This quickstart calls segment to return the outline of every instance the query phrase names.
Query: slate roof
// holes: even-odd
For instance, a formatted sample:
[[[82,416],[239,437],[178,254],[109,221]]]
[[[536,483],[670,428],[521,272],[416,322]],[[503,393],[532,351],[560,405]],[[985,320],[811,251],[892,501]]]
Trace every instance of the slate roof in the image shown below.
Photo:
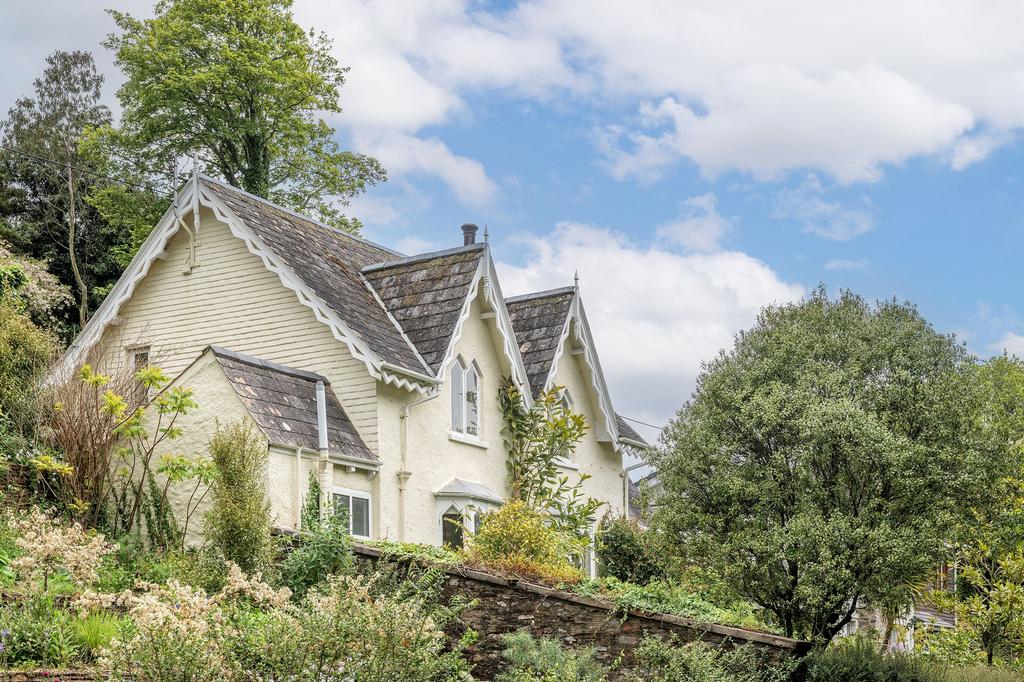
[[[434,495],[440,497],[463,497],[486,501],[494,502],[499,504],[503,502],[502,497],[485,485],[479,483],[464,481],[455,477],[443,487],[434,492]]]
[[[379,462],[361,438],[331,389],[327,379],[314,373],[281,365],[218,347],[209,347],[236,393],[271,444],[307,448],[315,451],[318,447],[316,396],[316,381],[323,381],[326,389],[329,452],[334,455],[363,460],[375,464]]]
[[[220,200],[311,289],[383,360],[405,369],[424,374],[425,368],[413,348],[373,295],[361,273],[362,268],[372,264],[395,259],[399,254],[330,227],[299,216],[214,179],[203,178],[205,187]]]
[[[506,299],[506,304],[534,397],[538,396],[543,391],[576,291],[573,287],[559,289]]]
[[[362,273],[433,372],[438,372],[459,318],[463,305],[485,249],[485,244],[474,244],[467,246],[378,264],[363,268]]]
[[[620,415],[616,414],[616,421],[619,438],[635,441],[647,445],[647,443],[643,437]]]

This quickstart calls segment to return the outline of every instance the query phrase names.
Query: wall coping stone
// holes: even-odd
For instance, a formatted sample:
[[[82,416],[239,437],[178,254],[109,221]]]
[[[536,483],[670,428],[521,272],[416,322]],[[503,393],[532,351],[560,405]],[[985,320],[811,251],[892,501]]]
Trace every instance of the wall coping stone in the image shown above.
[[[630,609],[624,614],[638,619],[669,624],[700,631],[743,642],[754,642],[802,654],[810,646],[807,642],[771,633],[739,627],[704,622],[673,614],[652,612],[636,609]],[[480,582],[511,588],[530,593],[549,599],[554,599],[604,611],[610,614],[622,614],[623,610],[606,601],[582,596],[566,591],[523,580],[511,579],[463,565],[434,564],[426,559],[403,558],[403,560],[438,566],[449,574]],[[376,547],[353,542],[353,550],[357,554],[376,559],[388,557],[388,553]]]

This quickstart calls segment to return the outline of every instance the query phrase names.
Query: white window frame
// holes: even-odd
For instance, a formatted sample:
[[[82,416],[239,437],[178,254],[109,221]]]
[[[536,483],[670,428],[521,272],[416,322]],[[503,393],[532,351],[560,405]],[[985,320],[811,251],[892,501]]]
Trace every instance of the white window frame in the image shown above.
[[[463,543],[465,543],[467,536],[475,534],[479,529],[477,525],[477,518],[487,511],[493,510],[493,506],[481,504],[472,500],[463,501],[448,499],[444,505],[440,505],[440,510],[437,516],[439,527],[439,545],[444,547],[444,517],[449,514],[456,513],[461,514],[463,530]]]
[[[455,416],[457,409],[461,419],[461,424],[457,427],[452,418],[449,435],[452,440],[477,445],[482,444],[483,419],[481,399],[483,380],[484,376],[478,364],[474,361],[467,363],[461,356],[457,356],[452,362],[449,379],[451,386],[449,392],[452,400],[450,419]],[[476,378],[476,434],[469,433],[469,408],[470,404],[467,396],[468,380],[472,372]],[[456,392],[455,374],[458,373],[461,390]]]
[[[337,486],[332,487],[331,508],[333,514],[335,506],[334,495],[344,495],[350,498],[349,516],[348,521],[349,525],[348,529],[350,536],[361,539],[372,540],[373,522],[372,497],[370,493]],[[352,529],[351,498],[357,498],[367,500],[367,535],[355,534]]]
[[[126,353],[131,374],[131,381],[135,383],[134,377],[137,372],[147,367],[151,366],[152,352],[151,344],[135,344],[124,348]],[[140,404],[147,404],[150,398],[150,390],[140,383],[134,386],[135,393],[134,398],[138,400]],[[140,366],[138,362],[140,356],[145,355],[145,362]]]

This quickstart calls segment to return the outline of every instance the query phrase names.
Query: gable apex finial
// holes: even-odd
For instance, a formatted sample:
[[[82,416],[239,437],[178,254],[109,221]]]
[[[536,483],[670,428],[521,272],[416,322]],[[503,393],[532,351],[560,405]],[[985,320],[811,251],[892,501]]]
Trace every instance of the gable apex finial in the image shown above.
[[[483,234],[484,244],[489,243],[489,231],[488,226],[486,223],[485,226]]]
[[[579,287],[579,279],[580,281],[579,275],[578,268],[575,272],[574,277],[574,288],[578,289]]]

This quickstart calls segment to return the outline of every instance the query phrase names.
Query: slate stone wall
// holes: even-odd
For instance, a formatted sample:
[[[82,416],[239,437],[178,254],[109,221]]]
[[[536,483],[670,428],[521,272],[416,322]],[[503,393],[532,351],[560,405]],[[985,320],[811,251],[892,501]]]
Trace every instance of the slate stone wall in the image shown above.
[[[478,679],[489,680],[503,669],[501,636],[525,627],[536,637],[555,638],[570,646],[591,646],[596,648],[598,658],[607,665],[623,655],[623,670],[629,668],[631,653],[645,636],[675,637],[680,642],[702,640],[714,645],[729,647],[747,644],[766,651],[775,658],[800,654],[806,650],[806,643],[767,633],[700,622],[677,616],[634,611],[624,614],[608,603],[529,583],[512,581],[490,574],[462,567],[448,567],[445,594],[450,597],[457,595],[479,601],[477,606],[462,613],[462,624],[479,632],[480,640],[466,652],[474,667],[473,672]],[[381,552],[373,547],[355,546],[356,553],[364,560],[376,561],[381,559]]]

